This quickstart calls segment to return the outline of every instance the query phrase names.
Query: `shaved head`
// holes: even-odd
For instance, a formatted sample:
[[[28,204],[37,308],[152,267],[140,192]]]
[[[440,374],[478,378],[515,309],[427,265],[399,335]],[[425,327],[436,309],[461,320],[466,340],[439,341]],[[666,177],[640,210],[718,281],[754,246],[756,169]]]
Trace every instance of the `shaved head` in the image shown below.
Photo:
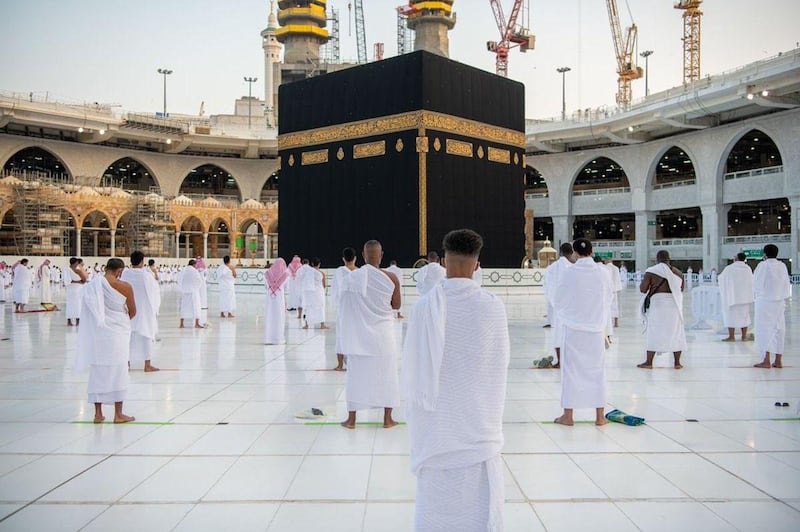
[[[369,240],[364,244],[363,251],[363,256],[366,263],[378,268],[379,268],[383,255],[382,244],[376,240]]]

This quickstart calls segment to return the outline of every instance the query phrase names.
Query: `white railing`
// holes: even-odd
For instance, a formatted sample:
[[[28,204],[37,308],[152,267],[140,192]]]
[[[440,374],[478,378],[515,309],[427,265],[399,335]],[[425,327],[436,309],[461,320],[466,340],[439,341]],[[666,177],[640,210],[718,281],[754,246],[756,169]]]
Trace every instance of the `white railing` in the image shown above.
[[[679,181],[660,183],[654,185],[653,188],[654,190],[670,188],[688,186],[696,184],[696,179],[692,178],[693,179],[688,179]]]
[[[525,195],[525,199],[527,199],[548,198],[550,193],[546,192],[526,192]]]
[[[729,180],[757,176],[772,174],[783,173],[783,165],[777,165],[775,166],[768,167],[736,172],[732,172],[724,174],[724,179]]]
[[[574,196],[589,196],[598,195],[613,194],[630,193],[631,190],[630,187],[618,187],[614,188],[607,188],[587,190],[574,190],[572,194]]]
[[[762,243],[785,242],[791,242],[791,234],[787,233],[782,234],[760,235],[749,235],[728,237],[724,237],[723,242],[725,244],[748,243]]]
[[[683,238],[671,239],[655,240],[650,243],[650,247],[659,247],[681,245],[703,245],[703,237],[700,238]]]
[[[636,246],[636,242],[631,240],[592,240],[592,246],[598,248],[621,247],[627,248]]]

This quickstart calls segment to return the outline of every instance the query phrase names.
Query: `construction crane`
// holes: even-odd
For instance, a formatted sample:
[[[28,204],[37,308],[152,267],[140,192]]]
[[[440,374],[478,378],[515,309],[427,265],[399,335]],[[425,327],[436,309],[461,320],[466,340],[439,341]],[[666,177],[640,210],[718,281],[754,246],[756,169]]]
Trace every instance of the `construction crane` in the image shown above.
[[[622,33],[616,0],[606,0],[617,62],[618,88],[616,99],[617,105],[623,109],[627,109],[632,99],[631,81],[643,77],[643,69],[635,64],[638,29],[636,24],[632,22],[630,27],[626,28],[624,40]]]
[[[673,7],[684,11],[683,16],[684,25],[683,30],[683,83],[686,84],[699,80],[701,74],[700,67],[701,21],[701,17],[703,13],[700,9],[701,0],[681,0]]]
[[[358,63],[362,64],[367,62],[367,49],[365,33],[365,26],[363,6],[363,0],[354,0],[355,14],[355,22],[357,46]]]
[[[419,9],[412,5],[401,5],[396,8],[397,16],[397,56],[413,51],[414,37],[414,30],[409,29],[407,23],[409,15],[416,13]]]
[[[534,48],[535,44],[535,36],[530,33],[529,26],[529,0],[515,0],[508,19],[506,20],[500,0],[489,0],[500,35],[500,41],[487,41],[487,49],[496,54],[496,74],[507,78],[508,72],[508,60],[509,51],[513,48],[519,46],[521,52],[525,52]],[[527,15],[522,17],[528,20],[524,26],[517,23],[521,10]]]

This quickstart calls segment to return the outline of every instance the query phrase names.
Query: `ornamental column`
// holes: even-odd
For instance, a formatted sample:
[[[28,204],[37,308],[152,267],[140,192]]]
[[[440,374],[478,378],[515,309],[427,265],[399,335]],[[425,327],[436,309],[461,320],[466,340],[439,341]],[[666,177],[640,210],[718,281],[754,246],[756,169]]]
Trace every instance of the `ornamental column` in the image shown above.
[[[649,250],[652,242],[656,239],[657,231],[656,213],[653,211],[635,211],[635,240],[636,244],[635,255],[635,267],[637,271],[645,271],[649,266]]]
[[[111,248],[110,253],[110,257],[115,257],[116,255],[115,248],[116,243],[115,239],[116,229],[111,229],[110,232],[111,237],[110,244]]]
[[[573,223],[574,217],[570,215],[564,215],[556,216],[552,216],[553,226],[553,247],[558,248],[563,242],[573,242]]]
[[[206,259],[208,258],[208,238],[209,234],[205,231],[203,234],[203,258]]]

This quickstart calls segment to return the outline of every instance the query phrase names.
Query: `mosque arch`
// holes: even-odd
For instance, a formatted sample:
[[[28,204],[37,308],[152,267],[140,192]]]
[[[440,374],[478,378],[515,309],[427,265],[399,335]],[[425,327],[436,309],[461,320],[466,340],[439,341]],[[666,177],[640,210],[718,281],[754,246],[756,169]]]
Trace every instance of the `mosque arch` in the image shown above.
[[[264,241],[265,227],[260,221],[254,218],[247,218],[239,224],[239,233],[244,237],[245,243],[245,252],[247,256],[252,258],[264,256]],[[255,251],[251,250],[255,241]]]
[[[691,156],[683,146],[673,145],[660,151],[658,155],[651,164],[648,174],[648,184],[650,189],[656,189],[669,188],[677,186],[685,186],[696,184],[697,178],[695,167]]]
[[[191,215],[183,219],[181,222],[178,240],[179,248],[184,250],[182,256],[192,258],[203,255],[204,251],[204,234],[206,230],[205,226],[201,220],[195,216]],[[180,249],[178,252],[180,257]]]
[[[58,180],[72,182],[74,181],[74,177],[71,171],[64,161],[63,158],[50,149],[42,146],[29,146],[16,151],[5,163],[3,167],[3,174],[13,172],[21,175],[40,176],[47,176]]]
[[[109,165],[104,171],[102,176],[106,186],[118,186],[125,190],[129,190],[160,193],[161,188],[156,177],[150,168],[135,157],[126,156],[116,160]]]
[[[272,201],[276,201],[278,197],[278,191],[280,175],[280,169],[278,169],[269,176],[261,189],[260,196],[260,200],[262,203]]]
[[[766,133],[759,127],[742,131],[731,140],[721,162],[722,169],[721,173],[725,176],[736,174],[742,172],[750,172],[754,170],[777,167],[783,165],[783,158],[780,150],[773,136]]]
[[[118,218],[115,230],[115,237],[116,247],[115,256],[124,257],[129,256],[134,249],[134,245],[133,241],[134,231],[132,227],[133,219],[133,213],[130,211],[126,211]]]
[[[83,217],[83,221],[81,227],[81,245],[80,256],[112,256],[111,243],[111,217],[106,213],[101,210],[97,209],[88,213]]]
[[[208,253],[209,257],[220,258],[226,255],[230,255],[233,250],[231,243],[231,230],[229,221],[219,216],[210,223],[208,233]]]
[[[626,173],[622,166],[612,159],[604,156],[600,156],[591,159],[581,167],[573,179],[571,190],[573,195],[581,195],[587,191],[611,189],[630,189],[630,184]]]
[[[241,202],[241,191],[234,175],[216,164],[204,164],[190,170],[181,183],[179,190],[179,194],[185,195],[198,198],[209,196],[229,196]]]
[[[548,197],[549,192],[545,178],[537,169],[529,165],[526,164],[524,178],[524,187],[526,193],[532,193]]]

